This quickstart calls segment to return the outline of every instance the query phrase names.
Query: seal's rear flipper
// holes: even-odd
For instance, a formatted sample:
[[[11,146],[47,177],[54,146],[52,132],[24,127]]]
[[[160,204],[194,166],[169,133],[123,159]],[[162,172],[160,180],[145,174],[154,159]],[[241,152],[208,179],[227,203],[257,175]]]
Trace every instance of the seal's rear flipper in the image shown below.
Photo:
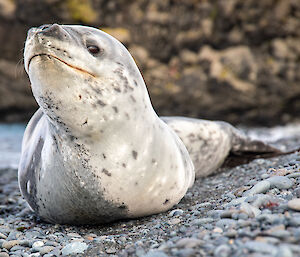
[[[196,177],[204,177],[214,173],[221,166],[233,167],[238,165],[247,163],[256,158],[268,158],[291,153],[297,151],[284,152],[277,148],[259,140],[252,139],[228,123],[219,121],[209,121],[205,120],[181,117],[161,117],[162,120],[170,126],[183,142],[187,149],[194,164]]]
[[[232,147],[227,158],[225,160],[222,166],[225,167],[234,167],[239,165],[248,163],[254,159],[263,158],[269,158],[287,154],[290,154],[300,150],[300,149],[296,149],[291,151],[287,151],[285,152],[273,146],[262,141],[253,139],[245,135],[244,133],[227,123],[222,122],[224,127],[231,133],[232,143]]]

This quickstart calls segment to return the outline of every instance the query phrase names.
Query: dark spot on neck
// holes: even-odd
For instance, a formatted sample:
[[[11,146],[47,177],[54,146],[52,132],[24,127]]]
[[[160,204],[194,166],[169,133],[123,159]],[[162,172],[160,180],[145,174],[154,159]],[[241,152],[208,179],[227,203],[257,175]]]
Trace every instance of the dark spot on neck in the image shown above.
[[[106,106],[106,105],[103,101],[99,100],[97,100],[97,103],[101,106]]]
[[[130,100],[131,98],[132,102],[136,103],[136,98],[135,100],[134,96],[130,95]]]
[[[112,174],[107,170],[104,168],[103,167],[102,171],[104,174],[110,177],[111,177]]]
[[[133,158],[136,160],[137,158],[138,153],[137,152],[133,150],[132,153]]]
[[[115,106],[112,107],[116,114],[117,112],[118,114],[118,108]]]

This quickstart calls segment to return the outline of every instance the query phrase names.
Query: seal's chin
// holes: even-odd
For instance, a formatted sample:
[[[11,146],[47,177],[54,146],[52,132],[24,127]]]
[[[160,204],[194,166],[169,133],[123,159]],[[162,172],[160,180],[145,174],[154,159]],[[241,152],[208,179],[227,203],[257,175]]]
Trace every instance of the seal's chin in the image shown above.
[[[28,62],[27,69],[29,72],[29,67],[31,63],[32,60],[37,57],[41,57],[44,56],[49,58],[50,59],[58,60],[60,62],[70,67],[71,68],[89,75],[95,77],[97,76],[88,71],[79,67],[73,65],[65,61],[58,57],[51,54],[48,54],[42,53],[40,54],[36,54],[31,57]]]

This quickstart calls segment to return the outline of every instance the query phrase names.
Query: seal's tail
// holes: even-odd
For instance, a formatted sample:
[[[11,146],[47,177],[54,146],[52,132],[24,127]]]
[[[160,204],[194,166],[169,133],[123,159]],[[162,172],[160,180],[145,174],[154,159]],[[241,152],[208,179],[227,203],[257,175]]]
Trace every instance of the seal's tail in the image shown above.
[[[160,117],[180,137],[187,149],[194,164],[196,177],[204,177],[215,173],[218,168],[222,166],[231,167],[247,163],[258,158],[268,158],[291,153],[298,151],[299,149],[291,151],[285,152],[271,145],[259,140],[254,139],[248,136],[228,123],[219,121],[209,121],[198,119],[179,117]]]
[[[227,127],[226,129],[231,133],[232,143],[232,147],[230,151],[228,156],[222,166],[228,167],[232,167],[247,163],[255,159],[262,158],[269,158],[294,153],[300,151],[300,148],[295,149],[290,151],[283,151],[269,144],[259,140],[253,139],[245,135],[244,133],[227,123],[222,124]]]

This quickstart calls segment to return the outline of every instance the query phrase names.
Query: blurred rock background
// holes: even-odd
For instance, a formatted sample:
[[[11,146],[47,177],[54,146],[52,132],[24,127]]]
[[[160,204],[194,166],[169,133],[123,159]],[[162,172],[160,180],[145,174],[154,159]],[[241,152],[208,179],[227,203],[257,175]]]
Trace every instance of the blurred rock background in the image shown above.
[[[111,34],[123,42],[133,55],[145,79],[155,109],[159,115],[181,115],[209,119],[221,119],[235,124],[258,125],[272,125],[299,120],[300,102],[300,0],[294,0],[175,0],[64,0],[0,0],[0,121],[27,121],[37,107],[31,94],[29,81],[23,69],[22,53],[27,31],[30,27],[47,23],[80,24],[95,26]]]

